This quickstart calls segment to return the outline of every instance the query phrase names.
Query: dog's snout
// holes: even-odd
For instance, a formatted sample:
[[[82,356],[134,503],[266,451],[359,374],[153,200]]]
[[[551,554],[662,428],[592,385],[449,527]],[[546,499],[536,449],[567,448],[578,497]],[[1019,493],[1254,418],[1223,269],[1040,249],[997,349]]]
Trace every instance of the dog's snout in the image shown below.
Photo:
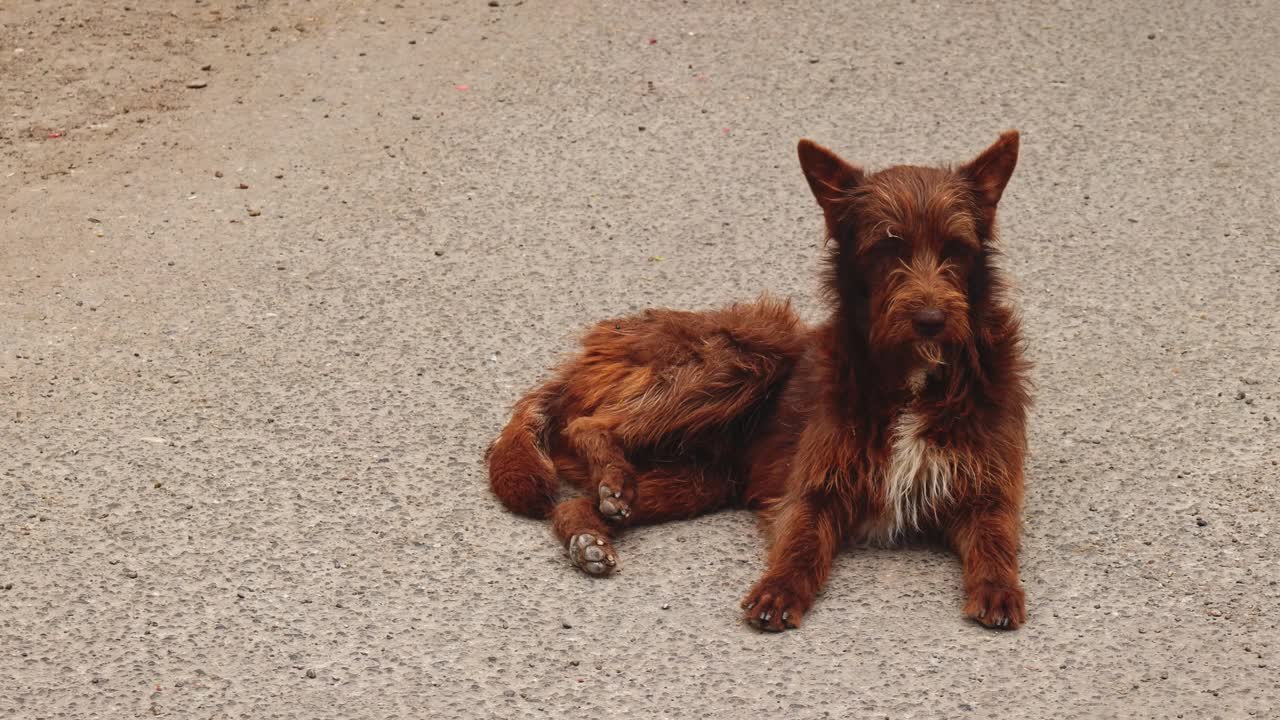
[[[924,308],[914,313],[912,320],[916,332],[923,337],[932,337],[939,334],[943,330],[945,323],[945,316],[942,310],[935,308]]]

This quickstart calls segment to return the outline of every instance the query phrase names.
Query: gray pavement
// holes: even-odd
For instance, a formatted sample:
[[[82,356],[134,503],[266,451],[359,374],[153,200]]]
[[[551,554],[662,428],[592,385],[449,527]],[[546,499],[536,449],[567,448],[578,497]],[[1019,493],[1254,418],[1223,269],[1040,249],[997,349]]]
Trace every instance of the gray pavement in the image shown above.
[[[0,717],[29,718],[947,718],[1280,717],[1280,441],[1280,127],[1280,5],[1274,2],[885,3],[336,2],[213,3],[225,16],[187,5],[25,4],[3,11],[0,210]],[[1023,131],[1023,157],[1003,200],[1004,265],[1014,278],[1036,369],[1023,561],[1030,619],[1018,633],[992,633],[962,619],[959,564],[936,548],[846,552],[802,631],[762,636],[739,623],[738,601],[762,570],[762,540],[750,515],[736,512],[631,532],[618,545],[623,570],[602,582],[574,572],[541,523],[507,515],[488,494],[481,455],[515,401],[594,319],[649,306],[706,308],[773,290],[819,318],[820,218],[795,162],[795,140],[808,136],[868,165],[965,160],[1011,126]]]

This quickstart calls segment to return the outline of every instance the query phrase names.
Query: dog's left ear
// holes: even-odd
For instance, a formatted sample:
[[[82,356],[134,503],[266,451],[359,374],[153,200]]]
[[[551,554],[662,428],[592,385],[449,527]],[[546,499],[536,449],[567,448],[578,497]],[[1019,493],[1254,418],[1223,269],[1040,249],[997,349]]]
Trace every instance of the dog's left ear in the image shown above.
[[[993,210],[998,203],[1016,165],[1019,151],[1019,133],[1014,129],[1001,134],[999,139],[974,160],[960,168],[959,172],[970,181],[978,192],[978,199],[988,210]]]

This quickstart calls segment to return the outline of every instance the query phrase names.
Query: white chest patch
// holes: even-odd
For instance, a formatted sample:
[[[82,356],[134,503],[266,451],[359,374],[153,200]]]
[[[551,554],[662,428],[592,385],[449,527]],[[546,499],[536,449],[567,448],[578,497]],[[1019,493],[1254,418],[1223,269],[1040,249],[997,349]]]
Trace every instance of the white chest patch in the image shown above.
[[[882,472],[882,484],[885,494],[884,514],[867,528],[866,540],[889,544],[903,535],[920,528],[924,521],[935,518],[939,507],[949,500],[951,484],[955,473],[954,462],[944,453],[920,436],[921,419],[909,410],[898,417],[894,428],[890,458]]]

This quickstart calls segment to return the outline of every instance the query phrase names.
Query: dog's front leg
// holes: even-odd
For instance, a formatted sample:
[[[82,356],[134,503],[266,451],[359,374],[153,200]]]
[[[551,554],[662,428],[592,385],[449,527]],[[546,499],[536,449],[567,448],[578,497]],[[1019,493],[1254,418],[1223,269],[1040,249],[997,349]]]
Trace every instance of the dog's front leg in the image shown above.
[[[964,587],[967,599],[964,611],[967,616],[990,628],[1015,629],[1025,622],[1026,616],[1024,592],[1020,586],[1018,565],[1019,523],[1016,507],[1003,507],[998,505],[970,512],[958,517],[949,528],[948,537],[963,563]]]
[[[803,615],[809,608],[827,579],[836,550],[840,543],[840,532],[832,504],[811,494],[787,499],[775,523],[775,540],[770,554],[769,568],[742,603],[748,623],[761,630],[780,631],[799,627]]]

